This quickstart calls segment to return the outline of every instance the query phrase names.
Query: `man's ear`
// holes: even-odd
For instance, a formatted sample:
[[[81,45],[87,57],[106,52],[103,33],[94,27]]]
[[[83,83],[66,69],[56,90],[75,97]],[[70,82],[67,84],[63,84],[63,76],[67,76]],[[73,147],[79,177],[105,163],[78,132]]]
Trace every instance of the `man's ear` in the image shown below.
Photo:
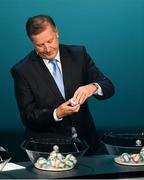
[[[57,28],[56,27],[57,37],[58,39],[59,37],[59,32]]]

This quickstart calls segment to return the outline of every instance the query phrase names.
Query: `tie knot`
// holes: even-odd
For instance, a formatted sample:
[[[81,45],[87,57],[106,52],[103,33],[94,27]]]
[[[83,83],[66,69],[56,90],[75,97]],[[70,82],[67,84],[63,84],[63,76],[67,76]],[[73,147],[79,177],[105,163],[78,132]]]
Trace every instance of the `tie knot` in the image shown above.
[[[55,59],[51,59],[53,60],[49,60],[49,63],[53,64],[57,64],[57,60]]]

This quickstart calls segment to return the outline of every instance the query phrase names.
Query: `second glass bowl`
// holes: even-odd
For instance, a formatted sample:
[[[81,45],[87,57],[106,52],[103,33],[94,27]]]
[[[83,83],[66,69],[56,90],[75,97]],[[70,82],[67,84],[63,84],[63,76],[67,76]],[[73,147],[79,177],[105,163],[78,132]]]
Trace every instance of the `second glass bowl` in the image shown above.
[[[105,146],[107,150],[110,155],[114,156],[114,161],[120,164],[127,165],[144,165],[144,152],[142,154],[142,151],[144,151],[144,136],[143,133],[131,132],[124,132],[114,131],[112,132],[106,132],[103,137],[102,140],[102,142]]]

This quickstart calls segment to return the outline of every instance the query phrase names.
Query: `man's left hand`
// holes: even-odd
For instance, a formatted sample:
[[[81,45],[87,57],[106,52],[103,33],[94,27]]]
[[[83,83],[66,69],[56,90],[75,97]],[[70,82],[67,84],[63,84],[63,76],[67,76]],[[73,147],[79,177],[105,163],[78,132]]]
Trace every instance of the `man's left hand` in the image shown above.
[[[75,99],[76,103],[81,105],[82,104],[83,104],[88,97],[92,96],[97,89],[97,86],[94,84],[93,83],[83,86],[79,87],[75,92],[73,97],[71,98]]]

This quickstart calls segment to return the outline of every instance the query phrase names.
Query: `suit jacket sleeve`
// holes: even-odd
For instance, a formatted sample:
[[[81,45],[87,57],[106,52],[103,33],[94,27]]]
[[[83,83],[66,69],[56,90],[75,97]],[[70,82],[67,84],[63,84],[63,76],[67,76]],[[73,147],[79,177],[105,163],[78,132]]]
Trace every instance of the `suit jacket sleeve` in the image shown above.
[[[43,129],[41,130],[47,129],[52,125],[53,125],[56,123],[53,118],[53,109],[40,108],[36,106],[35,98],[33,94],[32,90],[29,85],[24,76],[17,69],[13,68],[11,70],[12,77],[13,75],[14,81],[15,93],[18,106],[21,117],[24,125],[29,128],[34,129]]]
[[[100,100],[103,100],[111,97],[112,96],[113,96],[115,89],[114,91],[114,87],[111,81],[98,69],[93,61],[89,55],[86,51],[87,50],[84,50],[85,54],[85,62],[86,60],[85,67],[85,75],[86,73],[85,79],[87,80],[86,84],[90,83],[94,83],[94,82],[98,83],[101,87],[102,88],[103,96],[97,95],[95,95],[96,98]]]

